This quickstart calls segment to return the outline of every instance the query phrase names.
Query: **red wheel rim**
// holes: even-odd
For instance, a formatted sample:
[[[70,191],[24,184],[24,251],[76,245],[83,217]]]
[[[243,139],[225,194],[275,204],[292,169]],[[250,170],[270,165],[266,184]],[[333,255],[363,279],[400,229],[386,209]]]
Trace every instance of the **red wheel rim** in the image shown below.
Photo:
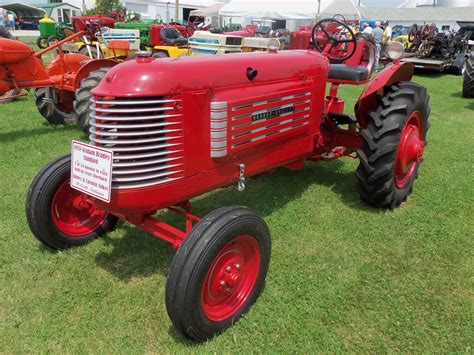
[[[59,187],[52,200],[52,217],[55,224],[63,233],[77,237],[84,236],[94,231],[102,225],[107,217],[107,213],[101,210],[97,209],[93,203],[87,195],[71,188],[69,179]]]
[[[229,318],[238,311],[248,298],[254,287],[259,274],[261,262],[261,252],[260,247],[256,239],[252,236],[244,235],[235,238],[225,245],[213,261],[208,271],[203,284],[201,302],[203,311],[207,318],[213,321],[221,321]]]
[[[422,126],[422,115],[420,111],[415,111],[410,115],[405,123],[400,139],[396,157],[395,174],[395,178],[396,186],[401,189],[406,186],[406,185],[411,178],[418,164],[422,158],[424,148],[424,144],[422,134],[423,127]]]

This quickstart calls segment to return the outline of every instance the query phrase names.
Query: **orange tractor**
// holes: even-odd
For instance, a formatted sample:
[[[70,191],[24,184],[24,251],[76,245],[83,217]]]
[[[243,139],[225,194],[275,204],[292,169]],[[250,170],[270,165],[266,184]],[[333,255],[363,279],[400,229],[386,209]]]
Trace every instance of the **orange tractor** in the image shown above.
[[[32,48],[25,44],[11,39],[0,38],[0,101],[1,95],[12,90],[16,90],[16,95],[7,99],[27,95],[21,93],[22,89],[35,89],[35,102],[40,113],[47,121],[53,124],[64,124],[77,120],[80,126],[81,122],[78,118],[85,109],[77,103],[76,97],[88,103],[91,90],[98,84],[107,71],[125,57],[129,46],[128,42],[116,41],[108,44],[113,53],[120,51],[121,55],[115,55],[110,58],[93,59],[82,54],[74,53],[64,53],[62,49],[63,44],[76,38],[83,37],[93,37],[100,29],[97,23],[84,22],[84,31],[79,31],[39,52],[35,53]],[[58,50],[58,55],[46,66],[41,57],[47,53]]]

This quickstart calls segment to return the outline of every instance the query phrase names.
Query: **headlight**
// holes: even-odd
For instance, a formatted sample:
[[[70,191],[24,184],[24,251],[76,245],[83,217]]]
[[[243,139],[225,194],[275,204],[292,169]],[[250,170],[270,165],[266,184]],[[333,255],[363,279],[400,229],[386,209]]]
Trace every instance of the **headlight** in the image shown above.
[[[269,51],[273,51],[272,52],[276,51],[280,49],[280,42],[279,40],[275,38],[270,38],[272,39],[269,39],[267,47]]]
[[[390,59],[394,60],[399,59],[401,58],[404,52],[404,48],[402,44],[399,42],[393,42],[388,46],[387,51],[387,55],[388,55]]]

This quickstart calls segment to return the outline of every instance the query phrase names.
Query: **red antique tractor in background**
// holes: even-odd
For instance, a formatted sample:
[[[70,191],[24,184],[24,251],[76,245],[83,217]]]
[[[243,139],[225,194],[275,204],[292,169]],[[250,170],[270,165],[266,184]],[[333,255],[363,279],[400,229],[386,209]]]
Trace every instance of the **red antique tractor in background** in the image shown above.
[[[201,219],[192,212],[190,199],[210,191],[235,184],[240,191],[244,190],[247,178],[274,171],[278,168],[301,169],[307,161],[330,160],[346,156],[360,160],[356,173],[361,198],[371,206],[390,209],[398,207],[411,193],[422,159],[428,127],[429,97],[425,88],[412,82],[413,65],[396,60],[402,54],[388,48],[395,61],[369,82],[369,67],[333,64],[356,54],[356,37],[349,26],[334,19],[329,20],[342,27],[351,35],[343,40],[326,32],[325,47],[322,53],[304,50],[161,59],[142,57],[119,64],[110,70],[93,92],[90,144],[73,142],[72,153],[48,163],[35,177],[28,192],[26,207],[27,218],[31,231],[42,242],[55,250],[82,245],[112,230],[120,218],[170,243],[177,251],[172,264],[166,286],[166,308],[173,323],[184,335],[197,340],[205,340],[229,327],[243,315],[257,299],[264,283],[270,260],[271,244],[269,229],[264,220],[249,208],[240,206],[221,207]],[[336,95],[341,84],[366,85],[355,105],[355,117],[344,113],[344,100]],[[162,208],[172,211],[186,219],[185,230],[181,230],[154,216]],[[350,51],[343,56],[331,57],[332,49],[343,43],[352,43]]]
[[[71,53],[63,54],[62,45],[67,42],[84,36],[91,37],[100,29],[98,24],[81,22],[84,31],[79,31],[41,51],[36,53],[26,44],[8,39],[0,38],[0,95],[13,89],[17,91],[17,96],[21,96],[21,89],[35,89],[35,100],[39,113],[49,122],[53,124],[63,124],[77,120],[74,104],[77,90],[80,97],[90,96],[90,90],[98,84],[107,70],[123,59],[118,57],[97,59],[93,60],[89,57],[81,54]],[[46,66],[41,59],[44,54],[56,50],[60,53]],[[123,43],[118,45],[123,52]],[[82,122],[80,118],[78,122],[80,126]]]

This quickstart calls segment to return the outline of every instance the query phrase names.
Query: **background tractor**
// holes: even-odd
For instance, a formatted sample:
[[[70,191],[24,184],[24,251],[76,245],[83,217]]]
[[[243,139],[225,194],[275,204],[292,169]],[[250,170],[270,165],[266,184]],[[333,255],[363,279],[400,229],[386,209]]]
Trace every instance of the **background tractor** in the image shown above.
[[[64,53],[61,49],[62,44],[81,36],[89,36],[98,30],[99,25],[87,24],[85,28],[87,32],[79,32],[41,51],[36,53],[27,45],[20,42],[8,39],[0,39],[0,95],[12,90],[16,90],[19,97],[21,89],[35,89],[35,100],[39,113],[49,122],[53,124],[64,124],[76,121],[77,115],[74,106],[76,90],[80,90],[83,82],[88,83],[91,76],[96,80],[105,71],[119,62],[119,58],[114,57],[92,60],[87,56],[75,53]],[[45,53],[58,50],[59,54],[46,67],[41,59]],[[81,97],[85,96],[85,91],[92,89],[88,85],[88,89],[81,90]],[[81,127],[87,125],[79,118],[78,122]],[[122,43],[118,43],[118,49],[125,50]]]
[[[75,16],[71,18],[72,23],[57,23],[52,19],[46,16],[39,21],[40,36],[37,39],[36,44],[40,49],[44,49],[60,40],[62,40],[72,35],[76,32],[85,30],[83,23],[88,21],[90,22],[94,22],[102,26],[105,26],[113,28],[115,21],[113,18],[102,16]]]
[[[184,57],[169,59],[142,57],[122,63],[112,68],[92,93],[90,144],[72,142],[72,154],[53,160],[37,174],[28,192],[26,206],[27,220],[33,234],[44,244],[56,250],[82,245],[110,231],[120,218],[170,243],[177,251],[170,269],[165,294],[167,312],[176,328],[190,338],[201,341],[212,337],[235,323],[257,299],[263,287],[270,260],[271,248],[270,231],[264,220],[253,210],[240,206],[219,207],[202,219],[193,214],[190,200],[209,191],[234,185],[243,192],[248,179],[279,168],[300,169],[308,162],[350,157],[360,159],[356,174],[361,198],[371,206],[389,209],[398,207],[411,193],[421,165],[428,127],[429,97],[425,88],[410,81],[414,65],[396,60],[403,53],[394,48],[387,51],[395,61],[369,82],[370,71],[367,66],[352,66],[340,63],[357,54],[357,41],[351,27],[333,18],[315,24],[316,29],[329,21],[347,30],[350,36],[342,39],[327,32],[322,52],[301,50],[260,53],[240,53],[218,56]],[[346,84],[360,86],[367,83],[354,107],[355,116],[345,114],[343,100],[337,96],[338,88]],[[184,218],[184,230],[171,225],[155,214],[164,208]],[[346,43],[353,44],[347,53],[333,57],[333,48]],[[313,41],[318,48],[322,43],[313,35]]]
[[[462,75],[466,61],[469,56],[470,50],[469,42],[472,32],[466,31],[447,34],[443,32],[438,32],[435,24],[425,24],[421,27],[414,23],[411,27],[408,36],[408,42],[412,45],[409,45],[406,57],[401,60],[413,63],[416,68],[438,71],[451,70],[457,75]]]

